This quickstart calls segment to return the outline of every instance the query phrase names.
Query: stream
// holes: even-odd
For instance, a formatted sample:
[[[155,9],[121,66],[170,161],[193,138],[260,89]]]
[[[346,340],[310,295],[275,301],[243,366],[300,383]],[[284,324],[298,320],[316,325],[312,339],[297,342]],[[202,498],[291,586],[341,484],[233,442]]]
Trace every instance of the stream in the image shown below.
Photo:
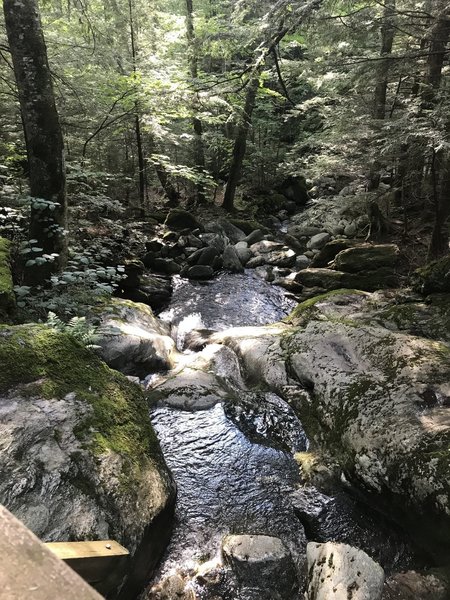
[[[423,566],[423,560],[401,531],[358,500],[348,487],[339,485],[325,492],[303,482],[293,453],[308,450],[309,442],[298,419],[285,401],[272,393],[259,390],[240,393],[239,403],[231,392],[229,398],[219,397],[215,405],[204,410],[186,411],[160,403],[151,410],[151,418],[168,465],[179,487],[173,536],[155,579],[155,586],[145,598],[219,598],[249,600],[255,596],[223,583],[223,578],[213,586],[205,584],[206,579],[197,575],[208,560],[218,569],[221,540],[227,534],[261,534],[279,537],[290,550],[302,585],[305,574],[305,549],[308,541],[341,541],[363,549],[383,566],[388,574],[394,571]],[[284,291],[263,281],[253,271],[238,275],[224,274],[209,282],[196,283],[176,278],[171,306],[158,317],[172,325],[172,334],[181,350],[186,336],[193,329],[219,330],[239,325],[260,325],[278,321],[292,309],[294,303],[285,296]],[[178,573],[190,592],[185,597],[162,593],[160,587]]]

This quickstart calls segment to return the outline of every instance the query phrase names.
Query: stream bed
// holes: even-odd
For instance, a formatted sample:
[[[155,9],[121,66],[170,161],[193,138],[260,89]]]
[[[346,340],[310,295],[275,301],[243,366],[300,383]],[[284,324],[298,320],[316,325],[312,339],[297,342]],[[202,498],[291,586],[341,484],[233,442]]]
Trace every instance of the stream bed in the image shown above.
[[[193,411],[182,410],[160,403],[152,409],[151,418],[168,465],[178,486],[178,496],[173,537],[155,579],[156,584],[178,572],[187,578],[190,594],[181,598],[236,598],[247,600],[254,597],[232,589],[222,595],[203,587],[196,576],[201,564],[218,559],[222,537],[230,533],[270,535],[281,538],[292,554],[301,586],[305,575],[305,549],[308,541],[341,541],[363,549],[383,566],[388,573],[408,568],[418,568],[425,563],[402,533],[380,515],[366,507],[343,485],[324,492],[303,483],[294,453],[308,450],[309,443],[301,424],[286,402],[271,392],[247,391],[239,403],[232,393],[229,398],[217,397],[217,403],[208,409]],[[284,291],[263,281],[252,272],[239,275],[222,275],[207,283],[194,283],[177,279],[171,306],[159,317],[172,324],[172,334],[182,349],[184,336],[192,329],[204,328],[218,330],[241,325],[260,325],[277,321],[290,311],[294,303],[285,297]],[[170,594],[165,596],[150,592],[148,598],[171,598]]]

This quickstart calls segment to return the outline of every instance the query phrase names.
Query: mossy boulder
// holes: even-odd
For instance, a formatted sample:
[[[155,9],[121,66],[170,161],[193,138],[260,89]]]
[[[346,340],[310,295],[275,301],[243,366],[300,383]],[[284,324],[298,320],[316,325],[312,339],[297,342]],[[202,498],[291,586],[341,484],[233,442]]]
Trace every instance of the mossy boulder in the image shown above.
[[[383,312],[386,308],[388,295],[356,293],[350,290],[339,290],[308,301],[300,305],[288,319],[294,326],[269,326],[257,328],[238,328],[216,334],[213,339],[231,347],[241,359],[249,384],[266,387],[286,399],[294,407],[308,435],[321,449],[338,461],[347,478],[360,487],[373,503],[399,521],[443,565],[449,560],[450,510],[450,344],[386,327],[378,306],[384,301]],[[392,306],[398,301],[397,293],[392,292]]]
[[[81,346],[70,336],[56,332],[46,326],[28,324],[19,326],[0,326],[0,501],[44,541],[114,539],[126,546],[133,556],[127,586],[135,590],[144,584],[168,540],[175,492],[175,488],[149,420],[147,404],[140,388],[119,373],[111,370],[91,351]],[[149,551],[149,541],[154,547]]]
[[[438,260],[434,261],[414,272],[413,279],[414,288],[418,291],[424,294],[439,293],[450,293],[450,254]]]
[[[265,233],[269,233],[269,230],[256,220],[251,220],[234,218],[230,218],[229,221],[230,223],[242,231],[248,236],[255,230],[259,230]]]
[[[10,260],[10,241],[0,237],[0,317],[10,314],[15,308],[15,297],[13,289],[13,283]]]
[[[355,273],[349,273],[337,270],[321,268],[309,268],[299,271],[296,276],[296,281],[306,287],[314,288],[315,287],[325,290],[333,290],[343,288],[359,289],[365,291],[373,291],[385,288],[396,288],[399,284],[399,280],[397,275],[388,267],[383,267],[373,270],[368,270]]]
[[[398,246],[394,244],[381,244],[377,245],[367,244],[364,244],[343,250],[336,255],[334,262],[335,269],[349,273],[358,273],[362,271],[374,271],[378,269],[389,267],[394,270],[398,261],[400,253]]]

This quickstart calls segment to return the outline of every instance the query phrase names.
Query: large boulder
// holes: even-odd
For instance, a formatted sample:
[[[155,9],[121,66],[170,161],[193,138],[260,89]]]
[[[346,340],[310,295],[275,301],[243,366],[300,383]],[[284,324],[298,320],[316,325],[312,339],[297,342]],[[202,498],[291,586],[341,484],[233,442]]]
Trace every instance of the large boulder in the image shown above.
[[[294,328],[285,330],[272,327],[232,329],[212,336],[230,346],[242,359],[249,381],[265,385],[294,404],[307,433],[337,459],[346,475],[372,497],[372,501],[387,511],[400,522],[442,563],[449,559],[450,508],[450,348],[448,344],[405,332],[393,331],[385,328],[376,308],[377,295],[336,292],[307,302],[295,311]]]
[[[111,299],[108,303],[96,309],[89,318],[98,328],[96,343],[99,347],[99,353],[101,357],[109,366],[126,374],[143,378],[150,373],[157,371],[170,369],[172,365],[172,355],[176,344],[169,335],[168,327],[154,316],[149,306],[143,304],[121,299]]]
[[[240,586],[255,590],[262,589],[264,593],[271,592],[268,597],[281,600],[288,600],[296,598],[298,585],[295,569],[290,553],[279,538],[261,535],[230,535],[225,537],[222,543],[222,552],[225,563],[230,566],[236,576]]]
[[[350,273],[357,273],[361,271],[373,271],[385,267],[395,268],[399,257],[400,252],[398,246],[394,244],[380,244],[378,245],[364,244],[343,250],[336,255],[334,262],[334,267],[338,270]]]
[[[298,272],[296,276],[296,281],[306,287],[315,288],[321,288],[325,290],[333,290],[343,288],[357,289],[367,291],[374,291],[384,288],[397,287],[399,283],[398,278],[391,268],[385,267],[372,270],[363,271],[356,273],[347,273],[342,271],[322,268],[308,268]]]
[[[363,551],[347,545],[329,542],[324,544],[312,542],[307,545],[308,577],[308,588],[305,596],[306,600],[350,600],[380,600],[382,595],[384,580],[384,570]]]
[[[121,374],[108,368],[93,352],[83,347],[70,336],[56,332],[46,326],[29,324],[15,327],[0,326],[0,501],[44,541],[115,539],[126,547],[133,556],[126,588],[132,597],[143,586],[169,538],[175,488],[149,420],[147,404],[139,387],[131,383]]]
[[[11,271],[10,256],[10,241],[0,237],[0,318],[11,313],[15,307],[15,297],[13,289],[13,283]]]

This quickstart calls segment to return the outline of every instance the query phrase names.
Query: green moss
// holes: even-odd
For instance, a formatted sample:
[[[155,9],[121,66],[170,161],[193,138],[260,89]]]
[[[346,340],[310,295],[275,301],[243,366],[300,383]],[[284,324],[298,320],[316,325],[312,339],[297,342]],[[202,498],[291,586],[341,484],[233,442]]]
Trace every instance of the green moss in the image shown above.
[[[350,289],[339,289],[337,290],[333,290],[306,300],[298,305],[284,320],[284,322],[297,325],[301,322],[307,321],[313,316],[316,305],[329,299],[337,296],[358,295],[366,295],[362,291]]]
[[[233,219],[228,219],[231,224],[240,229],[247,235],[258,229],[268,233],[268,229],[256,220],[248,220],[244,219],[232,218]]]
[[[15,308],[15,297],[13,289],[13,281],[11,272],[10,257],[10,241],[0,237],[0,313],[9,313]]]
[[[108,368],[93,352],[81,346],[71,337],[54,331],[45,326],[37,325],[23,325],[15,327],[0,326],[0,392],[5,392],[18,385],[27,384],[24,393],[41,395],[47,398],[62,398],[69,393],[75,393],[77,398],[88,402],[93,408],[92,414],[81,423],[75,432],[78,438],[88,443],[93,452],[98,454],[111,450],[129,458],[136,465],[154,451],[159,455],[159,446],[149,420],[147,404],[139,387],[131,383],[121,374]]]

